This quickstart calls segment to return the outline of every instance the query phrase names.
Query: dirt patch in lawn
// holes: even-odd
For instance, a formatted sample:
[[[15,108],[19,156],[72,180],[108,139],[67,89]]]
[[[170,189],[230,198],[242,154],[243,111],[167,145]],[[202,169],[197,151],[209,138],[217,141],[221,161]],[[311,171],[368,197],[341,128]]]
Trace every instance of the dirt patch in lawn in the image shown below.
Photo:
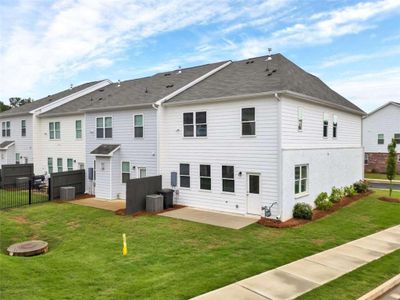
[[[279,228],[286,228],[293,227],[305,224],[322,218],[328,215],[333,213],[341,208],[346,206],[356,201],[373,193],[373,191],[366,191],[368,192],[358,194],[354,196],[350,197],[346,197],[342,198],[339,202],[333,204],[332,208],[328,210],[323,210],[313,209],[313,215],[312,220],[299,219],[293,218],[283,222],[279,220],[270,219],[262,217],[258,222],[259,224],[270,227]]]
[[[14,221],[18,222],[16,223],[25,224],[29,224],[29,221],[23,216],[15,216],[14,219]]]
[[[145,211],[141,211],[131,214],[129,214],[133,217],[146,216],[157,215],[157,214],[169,211],[180,209],[186,207],[182,205],[175,205],[171,208],[168,208],[163,210],[163,211],[155,213],[150,213]],[[114,214],[124,216],[126,215],[125,210],[126,209],[120,209],[114,212],[116,213]]]
[[[400,203],[400,198],[390,197],[381,197],[377,199],[388,202],[396,203]]]

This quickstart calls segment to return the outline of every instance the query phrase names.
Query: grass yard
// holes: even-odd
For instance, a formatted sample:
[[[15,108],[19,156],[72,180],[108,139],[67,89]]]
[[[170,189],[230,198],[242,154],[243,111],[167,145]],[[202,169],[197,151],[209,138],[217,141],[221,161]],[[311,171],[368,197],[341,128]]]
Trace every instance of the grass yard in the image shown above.
[[[29,194],[28,190],[18,190],[14,191],[2,189],[0,189],[0,209],[11,207],[15,207],[25,205],[27,205],[29,201]],[[32,191],[32,203],[37,203],[44,202],[48,200],[48,195],[44,192],[42,192]]]
[[[364,178],[369,179],[380,179],[387,180],[386,174],[376,173],[367,173],[367,171],[364,175]],[[398,179],[399,175],[396,175],[395,179]]]
[[[71,204],[46,203],[0,212],[0,244],[2,253],[0,257],[0,299],[186,299],[315,253],[395,225],[399,224],[400,204],[376,200],[385,192],[377,191],[370,196],[352,204],[327,217],[301,227],[281,229],[268,228],[255,224],[241,230],[233,230],[156,216],[142,216],[137,218],[117,216],[110,212]],[[27,239],[42,239],[49,242],[49,253],[31,258],[11,257],[4,254],[8,244]],[[372,276],[362,277],[363,285],[358,283],[359,275],[345,281],[354,287],[354,293],[341,295],[340,299],[354,299],[353,295],[364,293],[365,285],[371,282],[371,289],[376,282]],[[382,273],[380,280],[398,270],[398,266],[392,262],[400,259],[398,251],[389,257],[390,262],[377,269]],[[320,295],[339,295],[340,285],[333,285]],[[127,234],[128,256],[122,257],[122,232]],[[395,191],[394,196],[400,197],[400,193]]]

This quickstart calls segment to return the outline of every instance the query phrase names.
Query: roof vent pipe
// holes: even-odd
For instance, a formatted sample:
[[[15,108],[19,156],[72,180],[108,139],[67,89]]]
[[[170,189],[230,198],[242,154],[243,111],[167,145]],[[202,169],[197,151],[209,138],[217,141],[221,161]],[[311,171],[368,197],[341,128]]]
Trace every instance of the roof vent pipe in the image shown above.
[[[177,67],[180,69],[178,71],[177,74],[181,74],[182,73],[181,66]]]
[[[70,84],[70,89],[73,89],[73,84]]]
[[[117,87],[120,87],[121,85],[121,81],[119,79],[118,82]]]
[[[268,48],[268,51],[269,53],[265,61],[267,62],[267,64],[266,71],[269,72],[269,63],[272,59],[271,54],[272,48]]]

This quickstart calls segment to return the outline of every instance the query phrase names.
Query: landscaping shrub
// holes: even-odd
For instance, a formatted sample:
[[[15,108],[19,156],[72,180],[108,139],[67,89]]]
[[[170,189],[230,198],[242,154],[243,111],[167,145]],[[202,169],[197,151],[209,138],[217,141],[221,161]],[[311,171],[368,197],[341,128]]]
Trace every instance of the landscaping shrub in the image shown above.
[[[354,190],[358,193],[363,193],[368,191],[368,186],[366,182],[361,180],[353,184]]]
[[[324,210],[329,210],[333,205],[334,204],[330,201],[329,200],[328,194],[325,192],[323,192],[319,194],[314,202],[317,208],[317,209]]]
[[[356,191],[354,187],[353,186],[353,185],[349,186],[348,186],[344,188],[345,196],[350,197],[354,196],[356,193]]]
[[[329,197],[329,201],[333,203],[339,202],[344,196],[344,194],[341,188],[332,187],[331,195]]]
[[[302,202],[304,203],[298,203],[294,206],[293,213],[293,217],[296,218],[302,219],[311,220],[313,214],[311,206],[309,204]]]

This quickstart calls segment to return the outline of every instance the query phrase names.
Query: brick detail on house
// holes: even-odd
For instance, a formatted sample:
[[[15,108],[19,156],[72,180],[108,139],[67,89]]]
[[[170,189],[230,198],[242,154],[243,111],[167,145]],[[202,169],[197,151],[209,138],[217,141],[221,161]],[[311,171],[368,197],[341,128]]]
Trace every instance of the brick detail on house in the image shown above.
[[[366,152],[367,155],[368,153],[368,162],[365,166],[365,172],[369,172],[384,173],[386,172],[386,162],[388,155],[388,153],[370,153]],[[398,156],[396,160],[397,162],[397,174],[400,174],[400,163],[398,158]]]

